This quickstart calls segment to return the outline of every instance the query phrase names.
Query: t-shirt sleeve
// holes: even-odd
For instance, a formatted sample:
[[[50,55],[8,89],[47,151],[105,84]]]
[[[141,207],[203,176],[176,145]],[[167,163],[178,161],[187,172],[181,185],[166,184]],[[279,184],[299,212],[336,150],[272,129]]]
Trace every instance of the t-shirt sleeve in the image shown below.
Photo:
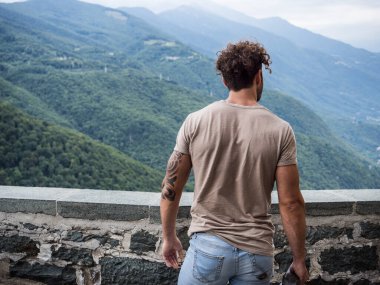
[[[189,116],[183,123],[177,135],[176,144],[174,148],[174,150],[185,154],[189,154],[189,144],[190,140],[189,139],[187,127],[188,123]]]
[[[288,165],[297,164],[296,146],[296,142],[294,133],[290,125],[288,125],[288,126],[281,141],[282,141],[279,160],[278,161],[277,166],[283,166]]]

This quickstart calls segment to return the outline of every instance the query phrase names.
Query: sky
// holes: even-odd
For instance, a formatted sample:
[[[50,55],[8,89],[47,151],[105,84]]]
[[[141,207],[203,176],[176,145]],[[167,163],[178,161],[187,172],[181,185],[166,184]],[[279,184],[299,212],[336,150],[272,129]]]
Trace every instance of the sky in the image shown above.
[[[80,0],[87,2],[94,3],[115,8],[122,7],[131,7],[135,6],[145,7],[155,12],[160,12],[164,10],[171,9],[181,5],[187,4],[210,5],[214,3],[233,9],[255,18],[280,17],[295,25],[334,39],[340,40],[356,47],[363,48],[375,52],[380,52],[380,0],[269,0],[161,0]],[[13,0],[0,0],[0,2],[16,2]]]

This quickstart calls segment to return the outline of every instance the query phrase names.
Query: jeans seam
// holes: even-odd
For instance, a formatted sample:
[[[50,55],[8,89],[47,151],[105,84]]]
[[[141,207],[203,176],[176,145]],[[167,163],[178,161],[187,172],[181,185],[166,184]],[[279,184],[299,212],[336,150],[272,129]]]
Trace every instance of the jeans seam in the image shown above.
[[[251,259],[252,265],[257,267],[261,272],[266,273],[267,273],[267,270],[264,270],[263,267],[258,264],[256,260],[256,255],[254,254],[250,254],[251,258],[252,257]],[[253,259],[253,263],[252,261]],[[269,277],[270,279],[270,276]]]
[[[235,274],[238,274],[239,270],[239,255],[237,247],[234,251],[235,255]]]
[[[206,253],[200,250],[195,248],[194,250],[194,254],[193,273],[193,277],[201,282],[213,282],[217,281],[220,277],[221,271],[223,264],[224,257],[222,256],[214,256]],[[212,280],[208,280],[199,274],[198,273],[196,268],[198,252],[199,253],[209,257],[217,260],[217,264],[215,278]]]

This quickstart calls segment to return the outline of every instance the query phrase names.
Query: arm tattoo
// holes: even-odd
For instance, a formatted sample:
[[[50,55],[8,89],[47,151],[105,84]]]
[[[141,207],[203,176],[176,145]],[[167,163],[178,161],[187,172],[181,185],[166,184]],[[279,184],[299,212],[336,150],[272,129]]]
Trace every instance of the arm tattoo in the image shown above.
[[[166,200],[173,201],[175,200],[176,192],[175,194],[174,186],[177,179],[178,171],[180,162],[182,158],[183,154],[177,151],[174,151],[171,156],[168,162],[166,171],[166,175],[162,184],[162,193],[161,197]]]

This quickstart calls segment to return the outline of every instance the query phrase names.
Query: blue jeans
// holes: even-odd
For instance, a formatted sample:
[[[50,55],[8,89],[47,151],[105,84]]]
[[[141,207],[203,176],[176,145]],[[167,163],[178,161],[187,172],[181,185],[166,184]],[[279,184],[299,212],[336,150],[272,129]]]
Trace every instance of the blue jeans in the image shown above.
[[[245,284],[266,285],[270,284],[273,270],[273,257],[254,254],[239,249],[231,245],[222,239],[214,235],[206,233],[196,233],[191,236],[190,245],[180,272],[178,282],[179,285],[195,285],[200,284],[221,285],[232,284],[230,285]]]

